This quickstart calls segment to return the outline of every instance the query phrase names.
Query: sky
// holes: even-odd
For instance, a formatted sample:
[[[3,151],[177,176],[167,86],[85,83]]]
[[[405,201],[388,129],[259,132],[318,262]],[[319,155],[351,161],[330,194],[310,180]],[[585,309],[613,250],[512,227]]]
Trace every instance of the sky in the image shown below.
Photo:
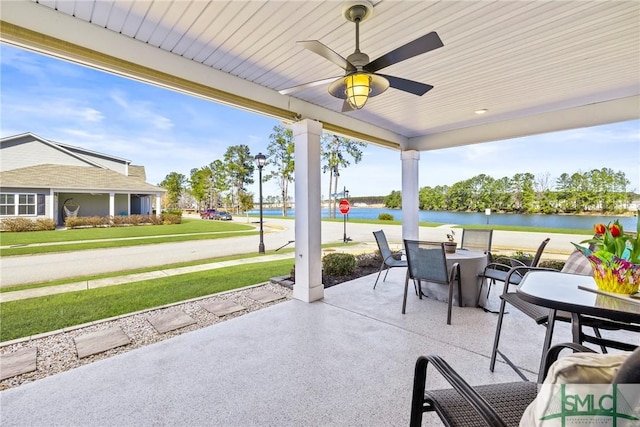
[[[280,123],[275,119],[154,86],[2,44],[0,50],[0,137],[30,132],[44,138],[131,160],[132,164],[145,166],[148,183],[159,184],[170,172],[179,172],[188,177],[191,169],[202,167],[223,156],[227,146],[247,144],[252,154],[265,153],[273,128]],[[640,119],[615,124],[586,128],[420,153],[420,187],[452,184],[484,173],[497,179],[527,172],[539,176],[548,175],[552,183],[563,173],[587,172],[593,169],[609,168],[624,172],[630,183],[629,189],[640,193]],[[399,152],[369,144],[364,150],[361,162],[341,171],[339,188],[347,187],[351,196],[380,196],[401,189],[401,165]],[[275,181],[263,183],[264,197],[280,194]],[[326,196],[329,176],[322,175],[322,194]],[[257,195],[257,170],[256,183],[247,189]]]

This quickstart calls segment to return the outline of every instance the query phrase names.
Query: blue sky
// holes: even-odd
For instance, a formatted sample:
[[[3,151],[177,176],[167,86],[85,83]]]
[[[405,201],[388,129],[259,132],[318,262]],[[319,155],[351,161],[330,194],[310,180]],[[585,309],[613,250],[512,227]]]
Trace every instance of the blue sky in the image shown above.
[[[1,110],[0,129],[2,137],[28,132],[53,140],[121,157],[146,167],[148,183],[158,184],[168,173],[175,171],[188,176],[191,169],[206,165],[216,159],[221,159],[228,145],[247,144],[253,154],[266,151],[269,134],[279,122],[271,118],[214,103],[5,45],[0,45]],[[615,124],[421,153],[420,168],[420,186],[449,185],[482,173],[497,178],[527,172],[540,176],[548,174],[552,183],[562,173],[584,172],[605,167],[624,172],[631,182],[630,190],[640,191],[640,120]],[[363,161],[341,172],[339,187],[347,186],[353,196],[382,195],[401,189],[400,153],[371,145],[364,150]],[[276,184],[268,182],[264,185],[265,196],[279,193]],[[322,176],[323,194],[327,195],[328,177]]]

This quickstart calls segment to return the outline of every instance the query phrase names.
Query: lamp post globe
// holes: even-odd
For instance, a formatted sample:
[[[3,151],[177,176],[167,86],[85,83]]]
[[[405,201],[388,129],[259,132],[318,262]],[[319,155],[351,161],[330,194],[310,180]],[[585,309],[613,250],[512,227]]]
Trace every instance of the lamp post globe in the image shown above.
[[[257,167],[259,172],[259,236],[259,245],[258,252],[262,254],[265,253],[265,249],[263,237],[263,208],[262,185],[262,170],[265,164],[266,160],[266,156],[259,152],[254,158]]]

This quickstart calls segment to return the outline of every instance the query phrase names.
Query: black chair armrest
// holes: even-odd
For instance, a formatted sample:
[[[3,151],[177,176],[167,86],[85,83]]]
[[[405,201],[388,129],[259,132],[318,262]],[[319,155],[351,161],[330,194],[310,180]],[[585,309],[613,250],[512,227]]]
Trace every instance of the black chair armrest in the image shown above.
[[[437,355],[420,356],[415,364],[410,426],[419,427],[424,409],[427,368],[430,363],[442,376],[469,404],[488,425],[498,427],[507,425],[505,422],[489,403],[471,386],[445,361]],[[596,353],[592,349],[576,343],[560,343],[551,347],[547,354],[544,370],[545,378],[552,363],[556,361],[562,350],[571,349],[575,352],[585,352]]]
[[[416,363],[414,377],[413,394],[410,427],[420,427],[419,421],[422,417],[427,368],[429,361],[452,386],[478,413],[485,421],[487,425],[499,427],[503,426],[507,426],[497,413],[485,399],[480,395],[446,362],[438,356],[434,355],[420,356]]]

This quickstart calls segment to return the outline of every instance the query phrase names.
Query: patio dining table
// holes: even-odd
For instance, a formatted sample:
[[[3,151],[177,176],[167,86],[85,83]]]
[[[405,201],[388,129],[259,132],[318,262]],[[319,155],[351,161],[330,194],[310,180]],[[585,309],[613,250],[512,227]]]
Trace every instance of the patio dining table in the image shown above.
[[[455,253],[446,253],[448,269],[455,263],[459,263],[460,268],[462,295],[462,306],[476,307],[478,305],[479,291],[479,285],[478,274],[482,272],[487,264],[487,255],[483,252],[462,249],[458,249]],[[448,291],[447,287],[434,285],[435,286],[423,286],[422,289],[425,296],[439,301],[448,302]],[[458,302],[456,293],[454,295],[454,306]]]
[[[524,276],[516,291],[518,296],[527,302],[550,309],[545,340],[545,348],[549,346],[557,311],[562,311],[570,313],[571,317],[573,341],[577,343],[589,342],[610,347],[630,350],[640,345],[640,338],[631,343],[623,343],[608,340],[598,336],[594,337],[584,334],[582,327],[585,322],[584,316],[588,316],[606,321],[616,322],[620,329],[636,332],[640,332],[640,300],[627,295],[606,293],[599,291],[592,276],[585,276],[552,271],[531,271]],[[542,359],[540,367],[546,362]]]

